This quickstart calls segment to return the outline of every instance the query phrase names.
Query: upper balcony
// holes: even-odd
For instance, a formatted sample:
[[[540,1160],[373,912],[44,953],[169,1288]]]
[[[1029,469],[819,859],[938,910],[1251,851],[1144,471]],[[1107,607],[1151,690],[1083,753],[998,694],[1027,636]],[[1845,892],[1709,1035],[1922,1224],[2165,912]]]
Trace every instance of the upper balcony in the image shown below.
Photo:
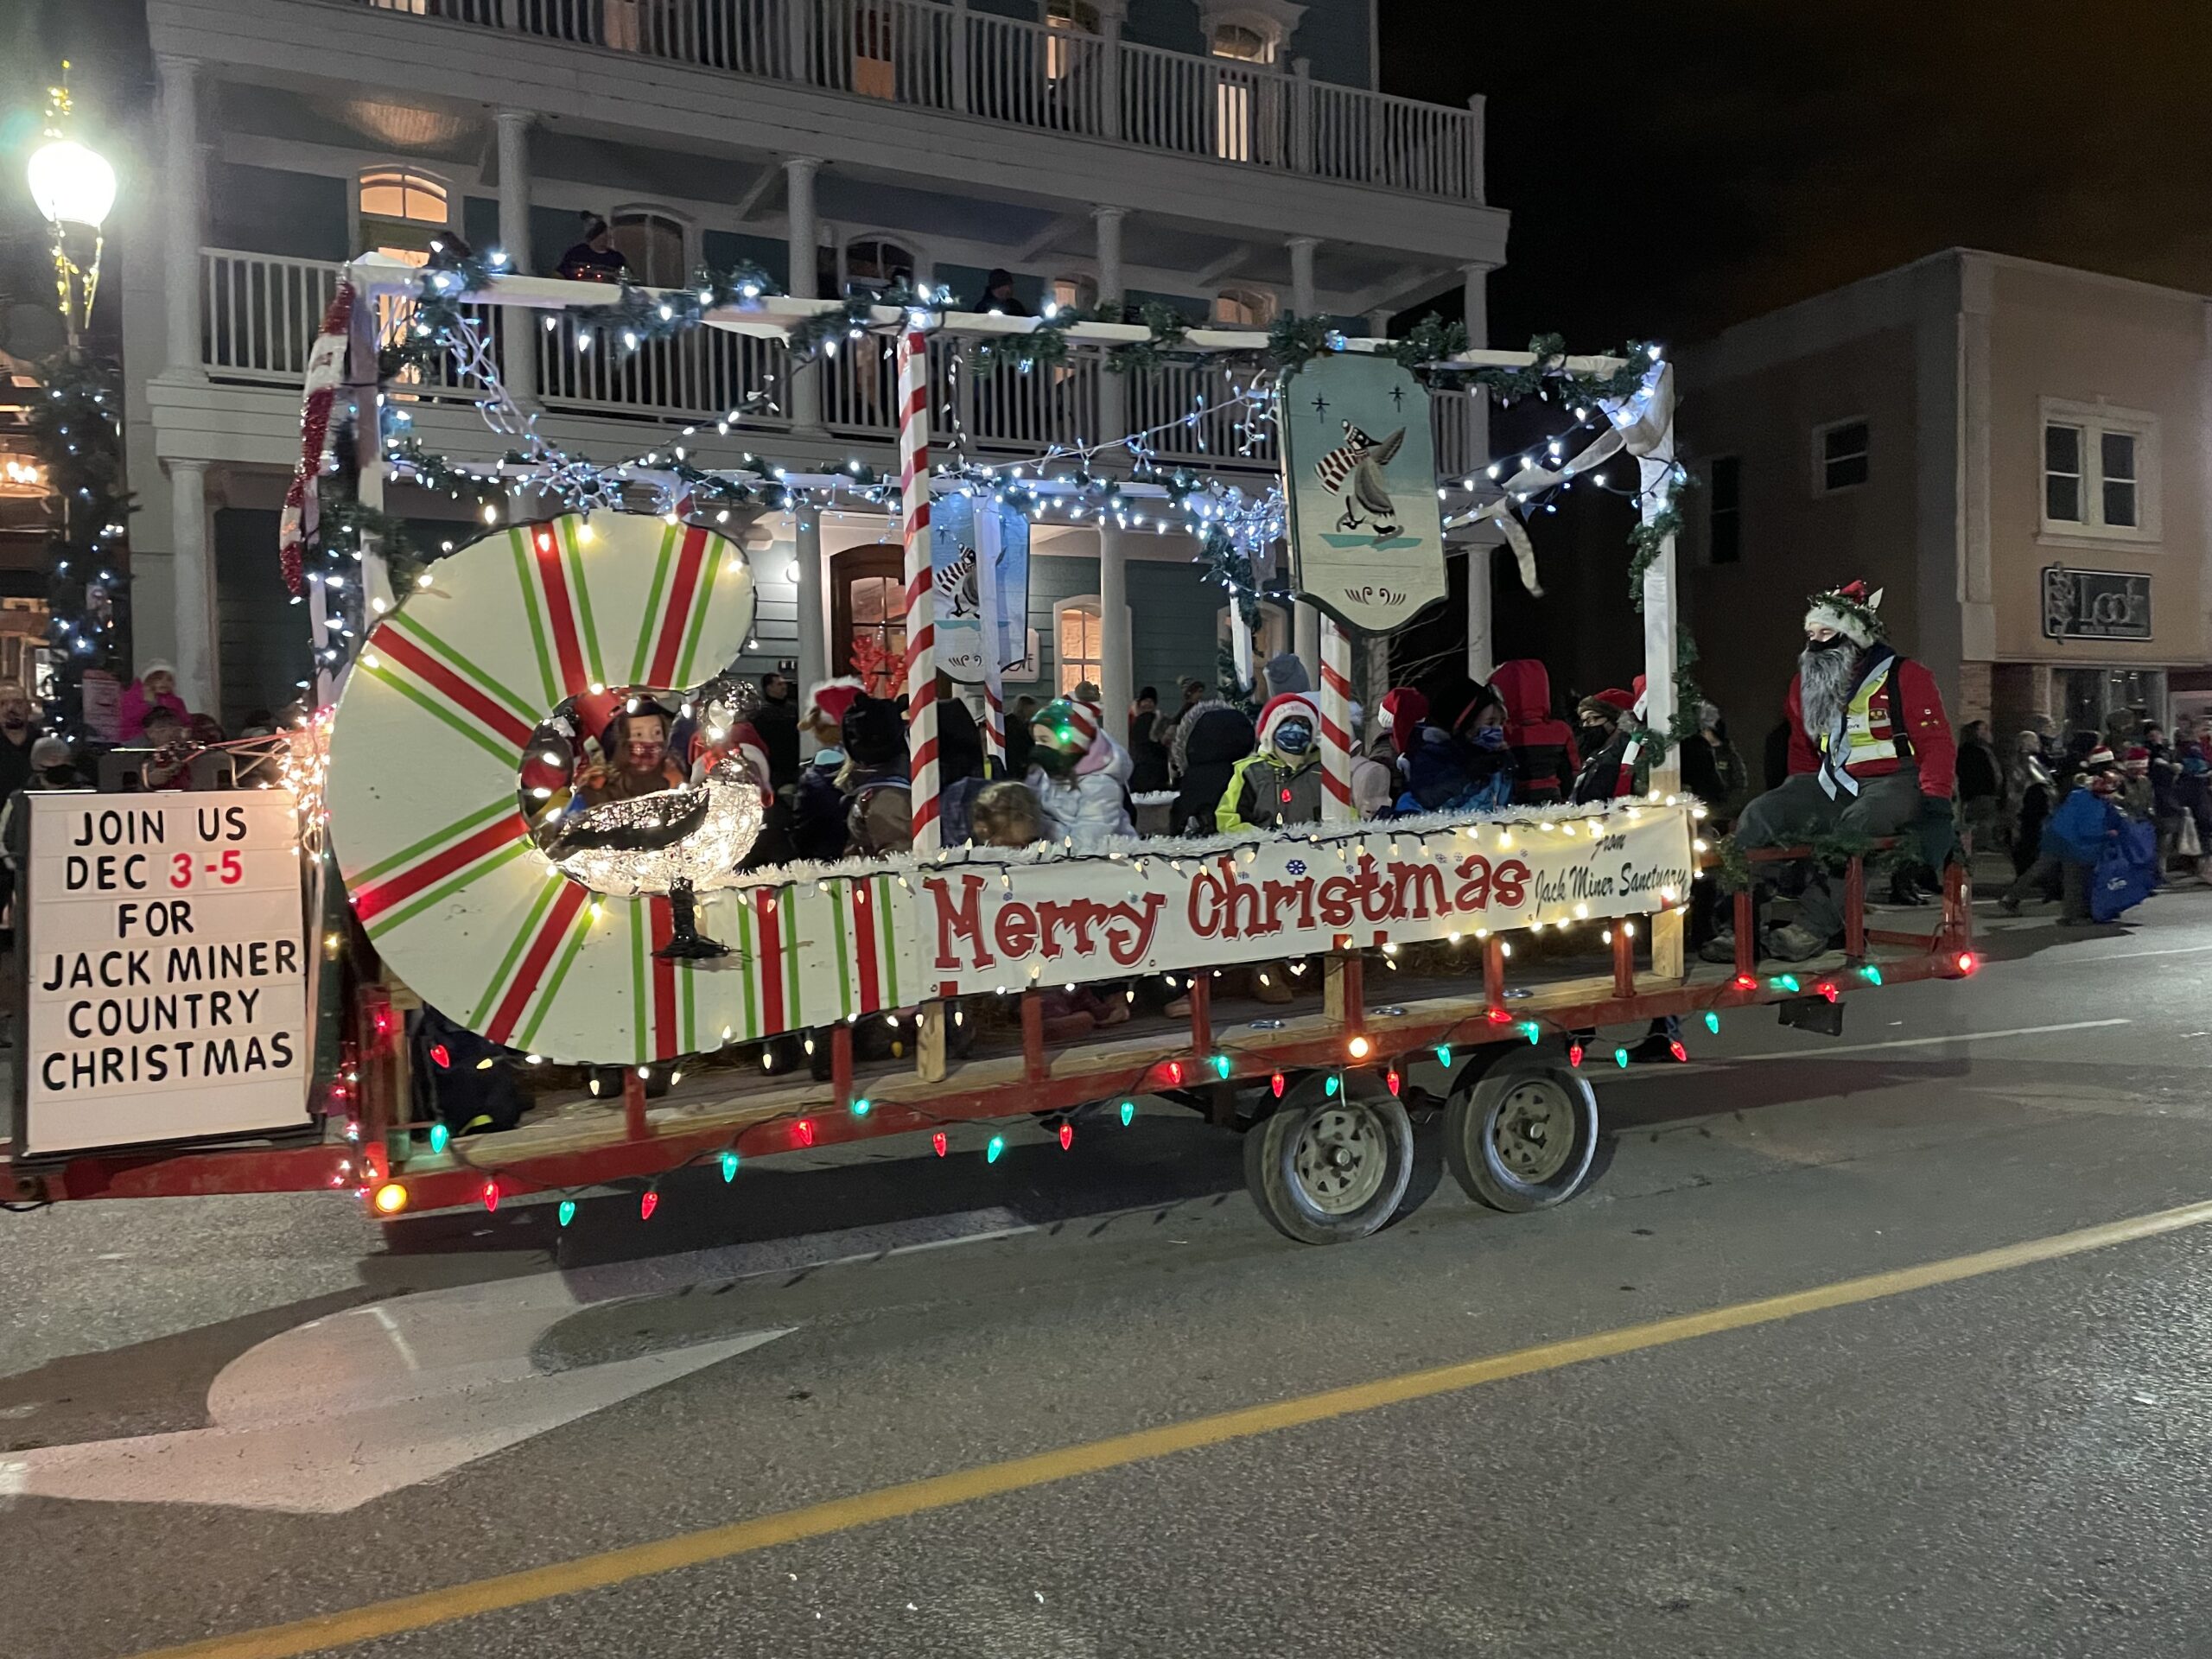
[[[1474,111],[1438,106],[1320,80],[1264,64],[1187,54],[972,10],[963,0],[349,0],[372,10],[454,22],[493,32],[831,91],[849,96],[1071,136],[1453,202],[1480,203],[1483,175],[1482,125]]]

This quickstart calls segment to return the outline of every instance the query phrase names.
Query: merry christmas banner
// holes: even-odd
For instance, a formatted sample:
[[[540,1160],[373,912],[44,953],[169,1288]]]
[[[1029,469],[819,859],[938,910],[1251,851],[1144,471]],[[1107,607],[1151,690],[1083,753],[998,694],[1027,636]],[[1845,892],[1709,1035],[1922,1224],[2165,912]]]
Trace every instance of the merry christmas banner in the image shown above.
[[[1185,851],[1147,851],[1031,862],[946,864],[915,872],[919,910],[906,941],[923,954],[914,979],[944,995],[1127,976],[1525,927],[1649,913],[1683,901],[1694,872],[1691,808],[1653,805],[1549,822],[1371,823]]]

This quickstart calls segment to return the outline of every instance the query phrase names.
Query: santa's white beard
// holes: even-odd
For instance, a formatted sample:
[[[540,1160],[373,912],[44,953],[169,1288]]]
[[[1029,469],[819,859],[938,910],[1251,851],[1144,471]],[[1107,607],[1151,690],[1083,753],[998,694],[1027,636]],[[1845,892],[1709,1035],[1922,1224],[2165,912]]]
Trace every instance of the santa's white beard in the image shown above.
[[[1800,657],[1801,700],[1806,731],[1815,741],[1833,730],[1855,683],[1859,652],[1847,644],[1824,650],[1808,647]]]

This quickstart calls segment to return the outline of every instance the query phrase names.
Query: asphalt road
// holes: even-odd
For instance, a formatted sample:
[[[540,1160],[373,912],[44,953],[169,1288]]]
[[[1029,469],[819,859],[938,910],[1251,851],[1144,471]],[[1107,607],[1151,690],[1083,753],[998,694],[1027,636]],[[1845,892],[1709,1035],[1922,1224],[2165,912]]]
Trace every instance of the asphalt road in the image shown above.
[[[1602,1077],[1610,1161],[1592,1191],[1556,1211],[1504,1217],[1464,1200],[1426,1139],[1418,1208],[1374,1239],[1324,1250],[1287,1243],[1251,1211],[1234,1141],[1165,1112],[1058,1146],[1024,1139],[999,1164],[867,1153],[672,1185],[649,1226],[626,1197],[591,1200],[565,1236],[540,1207],[410,1220],[385,1240],[336,1198],[85,1205],[0,1220],[0,1651],[28,1659],[100,1659],[176,1649],[232,1659],[342,1649],[376,1659],[906,1655],[1017,1659],[1160,1655],[2187,1655],[2212,1652],[2212,1386],[2202,1360],[2212,1336],[2212,893],[2161,896],[2135,929],[1999,933],[1979,978],[1855,996],[1841,1039],[1806,1038],[1745,1015],[1693,1042],[1694,1065]]]

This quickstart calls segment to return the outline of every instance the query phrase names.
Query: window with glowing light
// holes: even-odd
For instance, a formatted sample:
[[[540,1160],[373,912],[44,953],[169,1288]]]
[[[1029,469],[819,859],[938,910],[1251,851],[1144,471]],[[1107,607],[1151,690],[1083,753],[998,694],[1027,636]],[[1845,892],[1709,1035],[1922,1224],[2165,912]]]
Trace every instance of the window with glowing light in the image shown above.
[[[1065,601],[1058,609],[1056,621],[1057,667],[1055,685],[1060,696],[1071,696],[1081,683],[1101,684],[1103,654],[1102,608],[1096,599]]]
[[[1101,33],[1101,15],[1098,8],[1084,0],[1046,0],[1045,20],[1051,32],[1046,40],[1046,73],[1049,79],[1056,82],[1064,79],[1082,65],[1084,48],[1076,41],[1062,36],[1077,35],[1096,36]]]
[[[1212,307],[1212,321],[1225,327],[1261,328],[1272,325],[1277,310],[1275,296],[1264,290],[1239,287],[1223,289],[1215,297]]]
[[[874,696],[895,696],[901,685],[906,643],[903,550],[887,543],[849,550],[831,556],[832,664],[837,673],[852,675],[867,683]]]

